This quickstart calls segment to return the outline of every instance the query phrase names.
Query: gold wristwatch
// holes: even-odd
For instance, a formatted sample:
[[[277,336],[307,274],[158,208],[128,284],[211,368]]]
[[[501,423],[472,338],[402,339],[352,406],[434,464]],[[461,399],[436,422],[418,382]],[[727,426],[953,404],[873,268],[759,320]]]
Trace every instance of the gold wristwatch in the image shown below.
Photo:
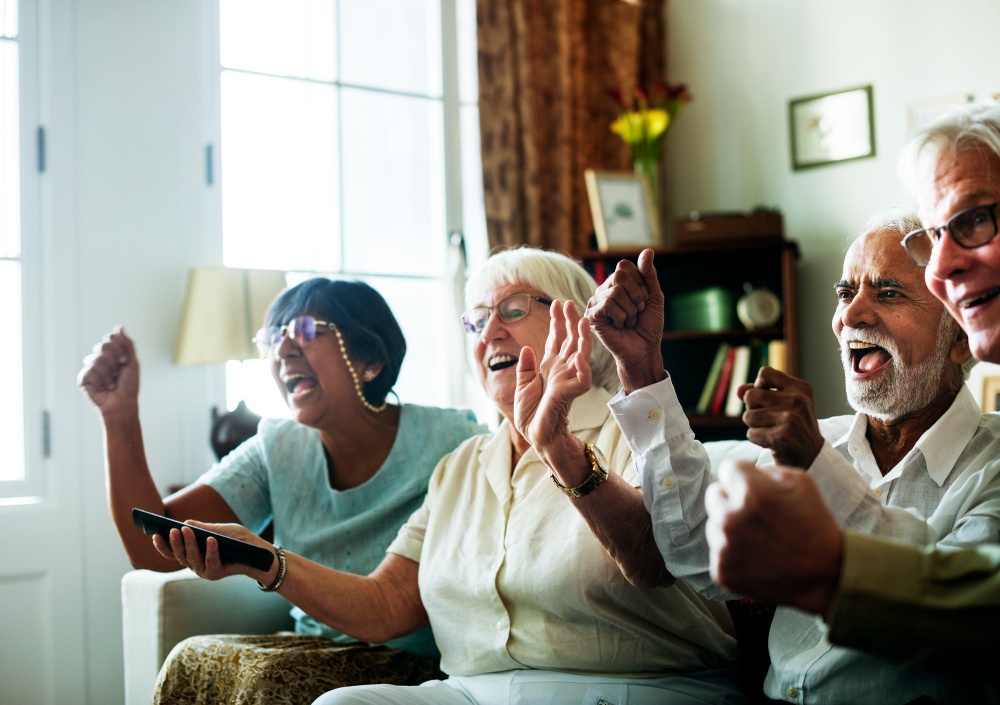
[[[592,473],[583,483],[575,487],[567,488],[560,483],[550,468],[549,475],[555,485],[566,495],[573,498],[580,498],[590,493],[606,480],[608,476],[608,470],[607,461],[600,449],[589,442],[585,442],[585,456],[591,465]]]

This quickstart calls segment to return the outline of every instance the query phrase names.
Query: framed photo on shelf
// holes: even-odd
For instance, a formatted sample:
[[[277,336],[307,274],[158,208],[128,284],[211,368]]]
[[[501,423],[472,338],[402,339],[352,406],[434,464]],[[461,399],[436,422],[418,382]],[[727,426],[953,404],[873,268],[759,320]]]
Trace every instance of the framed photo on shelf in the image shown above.
[[[983,377],[982,413],[987,413],[1000,411],[1000,376]]]
[[[792,168],[797,170],[875,156],[875,138],[872,93],[872,85],[795,99],[789,101],[789,118],[791,142]]]
[[[651,190],[645,178],[626,172],[607,172],[588,169],[585,174],[588,195],[598,246],[601,251],[624,248],[653,247],[660,244],[659,222]]]

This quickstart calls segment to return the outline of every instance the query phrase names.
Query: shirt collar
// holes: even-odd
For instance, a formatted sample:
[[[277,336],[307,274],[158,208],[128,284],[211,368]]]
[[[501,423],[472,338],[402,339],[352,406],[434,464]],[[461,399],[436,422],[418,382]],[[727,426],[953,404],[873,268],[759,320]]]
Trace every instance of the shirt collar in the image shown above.
[[[924,455],[930,477],[940,486],[944,483],[956,462],[978,429],[981,418],[981,411],[967,385],[963,384],[950,407],[917,441],[914,450],[919,449]]]
[[[898,476],[897,469],[905,465],[918,449],[924,456],[929,476],[940,486],[944,483],[962,452],[971,440],[979,426],[981,412],[970,390],[964,383],[958,394],[944,414],[918,439],[913,448],[885,478]],[[847,444],[850,455],[859,462],[866,473],[879,480],[884,480],[872,454],[866,435],[868,420],[867,414],[858,412],[847,432],[832,445],[837,446]]]

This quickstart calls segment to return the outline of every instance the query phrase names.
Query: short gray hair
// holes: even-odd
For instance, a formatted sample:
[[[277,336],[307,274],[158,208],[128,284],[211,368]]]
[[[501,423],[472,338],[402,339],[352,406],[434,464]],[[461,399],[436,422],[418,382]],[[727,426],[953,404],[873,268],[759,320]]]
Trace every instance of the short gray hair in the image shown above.
[[[897,207],[881,209],[869,217],[865,224],[864,233],[881,232],[897,233],[902,236],[923,227],[919,216],[914,210]]]
[[[904,147],[898,167],[898,174],[904,186],[904,191],[911,200],[918,200],[930,161],[942,152],[972,150],[984,156],[991,154],[1000,159],[1000,101],[974,103],[956,108],[918,132]]]
[[[480,269],[471,276],[465,287],[466,306],[471,307],[482,302],[487,292],[508,285],[523,284],[554,300],[573,301],[580,315],[584,314],[588,302],[597,290],[597,283],[580,264],[564,254],[525,246],[493,254]],[[620,387],[613,356],[595,336],[591,357],[592,381],[593,386],[601,387],[613,393]]]

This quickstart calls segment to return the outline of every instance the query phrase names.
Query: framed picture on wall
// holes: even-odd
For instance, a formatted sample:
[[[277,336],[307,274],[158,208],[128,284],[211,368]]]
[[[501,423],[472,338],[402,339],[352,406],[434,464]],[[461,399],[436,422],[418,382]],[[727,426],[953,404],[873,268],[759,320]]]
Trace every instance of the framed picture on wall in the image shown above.
[[[589,202],[599,249],[603,251],[620,248],[653,247],[660,244],[659,223],[651,190],[645,178],[626,172],[606,172],[589,169],[584,172]]]
[[[875,156],[875,137],[872,92],[872,85],[794,99],[789,102],[789,116],[791,143],[792,167],[797,170]]]
[[[987,413],[1000,411],[1000,376],[983,377],[982,413]]]

